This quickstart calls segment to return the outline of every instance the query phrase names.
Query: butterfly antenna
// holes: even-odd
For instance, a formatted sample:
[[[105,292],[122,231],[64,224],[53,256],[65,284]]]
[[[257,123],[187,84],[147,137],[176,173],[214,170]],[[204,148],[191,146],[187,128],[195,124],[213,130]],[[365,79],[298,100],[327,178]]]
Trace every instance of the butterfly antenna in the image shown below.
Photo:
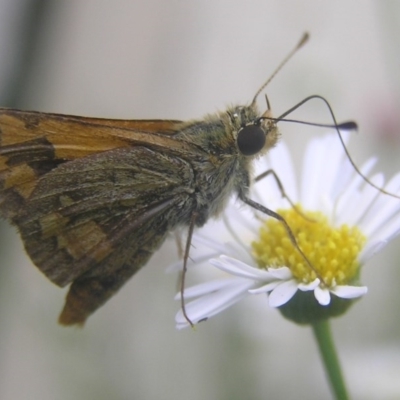
[[[271,81],[275,76],[282,68],[292,57],[308,40],[309,39],[309,35],[306,31],[306,33],[304,33],[301,39],[297,44],[278,66],[268,79],[260,88],[256,93],[250,106],[254,106],[259,95]]]

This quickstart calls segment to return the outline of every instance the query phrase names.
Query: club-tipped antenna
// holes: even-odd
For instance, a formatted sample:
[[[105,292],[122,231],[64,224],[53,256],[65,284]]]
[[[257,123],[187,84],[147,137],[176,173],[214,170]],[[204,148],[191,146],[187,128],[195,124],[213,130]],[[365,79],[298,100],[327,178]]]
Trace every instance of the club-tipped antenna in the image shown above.
[[[250,106],[254,106],[259,95],[271,81],[275,76],[282,68],[292,57],[308,40],[309,39],[309,35],[306,31],[306,33],[304,33],[301,39],[297,44],[278,66],[268,79],[261,87],[256,93]]]

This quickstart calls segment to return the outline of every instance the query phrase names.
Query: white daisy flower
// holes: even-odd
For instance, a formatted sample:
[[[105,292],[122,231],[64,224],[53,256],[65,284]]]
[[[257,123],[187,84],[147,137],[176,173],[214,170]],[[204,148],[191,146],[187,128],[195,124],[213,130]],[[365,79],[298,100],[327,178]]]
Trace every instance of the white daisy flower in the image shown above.
[[[284,217],[306,259],[292,243],[283,224],[274,219],[232,202],[224,214],[224,235],[231,235],[226,244],[217,241],[215,224],[209,234],[195,234],[194,242],[204,244],[210,250],[198,258],[193,257],[195,263],[211,257],[210,264],[225,273],[225,277],[185,289],[186,312],[192,323],[197,323],[219,313],[248,295],[267,293],[270,307],[278,307],[285,316],[303,324],[343,313],[351,304],[350,299],[359,298],[367,292],[367,287],[359,285],[360,267],[373,255],[380,250],[400,232],[400,200],[384,194],[365,182],[355,171],[346,157],[336,134],[330,134],[311,140],[305,152],[301,180],[301,190],[297,191],[295,172],[289,152],[283,143],[269,153],[267,160],[263,159],[257,169],[261,172],[272,169],[277,173],[289,197],[296,205],[296,210],[282,196],[274,179],[266,178],[255,184],[250,197]],[[373,183],[391,193],[400,194],[400,172],[385,185],[383,174],[375,174],[369,178]],[[360,169],[364,175],[369,175],[377,159],[370,159]],[[176,316],[177,328],[190,326],[180,310]]]

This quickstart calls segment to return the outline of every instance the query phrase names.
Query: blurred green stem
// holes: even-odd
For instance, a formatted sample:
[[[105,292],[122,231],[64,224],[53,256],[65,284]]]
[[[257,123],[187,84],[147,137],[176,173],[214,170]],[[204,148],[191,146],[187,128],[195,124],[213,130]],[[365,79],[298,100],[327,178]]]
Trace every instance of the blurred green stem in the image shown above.
[[[326,373],[330,383],[331,388],[335,397],[334,398],[338,400],[347,400],[349,399],[346,388],[338,358],[335,346],[333,342],[329,320],[323,320],[316,322],[312,325],[314,334],[318,344],[319,349],[324,365]]]

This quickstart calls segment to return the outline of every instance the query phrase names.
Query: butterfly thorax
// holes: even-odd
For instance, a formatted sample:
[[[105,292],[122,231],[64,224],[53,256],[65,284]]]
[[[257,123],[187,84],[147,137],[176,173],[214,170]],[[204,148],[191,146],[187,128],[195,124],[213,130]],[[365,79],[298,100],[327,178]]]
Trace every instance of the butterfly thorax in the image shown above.
[[[195,200],[195,210],[199,215],[197,225],[203,225],[208,218],[218,216],[225,207],[230,197],[234,194],[247,193],[250,185],[253,168],[253,160],[263,154],[276,143],[278,137],[276,129],[271,131],[270,126],[263,122],[268,140],[265,146],[256,154],[249,156],[243,155],[237,145],[238,132],[247,125],[256,123],[259,114],[255,106],[233,106],[222,112],[206,116],[203,120],[187,122],[178,136],[193,146],[193,152],[191,158],[187,160],[193,170],[193,196]]]

